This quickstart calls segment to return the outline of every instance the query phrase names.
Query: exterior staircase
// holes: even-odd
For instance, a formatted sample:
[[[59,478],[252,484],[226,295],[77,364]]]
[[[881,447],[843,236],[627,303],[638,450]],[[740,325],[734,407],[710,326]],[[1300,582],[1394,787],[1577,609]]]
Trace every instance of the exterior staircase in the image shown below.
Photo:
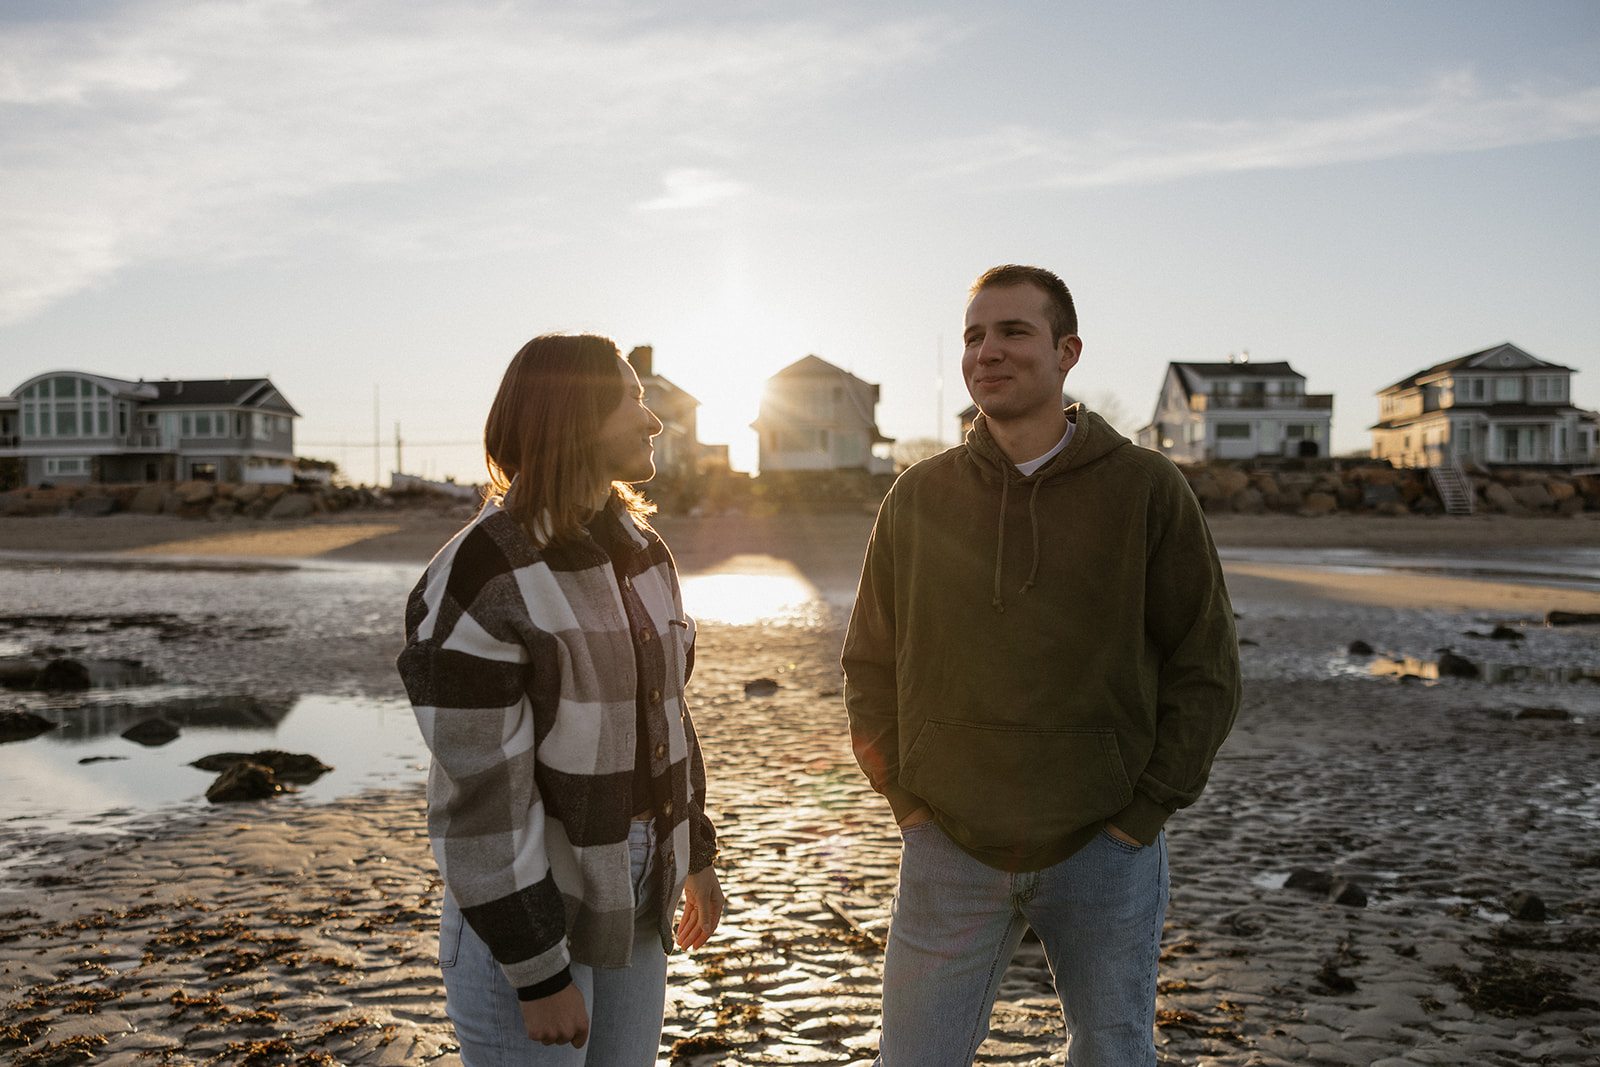
[[[1474,508],[1474,494],[1472,485],[1460,465],[1450,461],[1428,468],[1446,513],[1453,515],[1472,515]]]

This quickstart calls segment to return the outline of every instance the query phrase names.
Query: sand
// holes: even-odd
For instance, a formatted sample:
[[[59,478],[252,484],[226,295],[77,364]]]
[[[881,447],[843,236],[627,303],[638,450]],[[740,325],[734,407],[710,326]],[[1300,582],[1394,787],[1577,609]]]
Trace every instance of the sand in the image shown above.
[[[1162,1064],[1595,1063],[1600,1037],[1600,685],[1545,681],[1557,669],[1600,671],[1600,627],[1543,627],[1548,609],[1600,611],[1600,595],[1545,585],[1333,572],[1245,559],[1229,563],[1247,678],[1245,705],[1202,799],[1168,824],[1173,875],[1157,1033]],[[0,821],[0,846],[20,857],[0,884],[0,1044],[18,1065],[69,1063],[456,1063],[434,964],[438,885],[423,831],[420,788],[404,788],[321,805],[294,798],[148,821],[124,832],[39,833]],[[709,765],[729,915],[706,950],[673,958],[662,1064],[869,1064],[875,1047],[876,997],[899,843],[885,805],[864,785],[845,740],[837,613],[782,627],[704,625],[691,694]],[[463,517],[407,514],[297,524],[189,523],[164,519],[0,519],[0,548],[21,565],[139,565],[182,560],[362,560],[420,566]],[[685,574],[789,572],[832,594],[854,583],[868,516],[660,521]],[[1220,544],[1242,547],[1372,547],[1413,552],[1597,546],[1595,521],[1226,518],[1212,524]],[[1060,1063],[1064,1039],[1040,952],[1026,943],[1007,973],[980,1064]],[[346,668],[360,690],[391,696],[394,637],[295,642],[293,632],[249,647],[300,664],[311,681]],[[1536,673],[1501,683],[1373,677],[1371,661],[1430,661],[1442,647]],[[1368,898],[1360,908],[1283,884],[1296,869],[1354,880]],[[1518,891],[1538,894],[1550,911],[1544,923],[1511,920],[1508,905]],[[743,683],[760,676],[780,682],[772,696],[747,697]],[[1516,719],[1526,708],[1555,709],[1567,718]],[[1516,627],[1519,640],[1489,640],[1496,623]],[[1351,657],[1345,646],[1359,637],[1379,655]]]

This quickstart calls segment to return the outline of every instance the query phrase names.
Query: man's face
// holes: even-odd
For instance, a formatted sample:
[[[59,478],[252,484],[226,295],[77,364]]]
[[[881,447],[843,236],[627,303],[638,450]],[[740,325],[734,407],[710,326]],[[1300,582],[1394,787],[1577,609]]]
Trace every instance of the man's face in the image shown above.
[[[966,312],[962,372],[971,398],[988,419],[994,422],[1016,421],[1049,410],[1060,411],[1063,379],[1079,358],[1082,343],[1076,335],[1067,335],[1052,343],[1046,293],[1032,284],[983,288],[971,299]]]

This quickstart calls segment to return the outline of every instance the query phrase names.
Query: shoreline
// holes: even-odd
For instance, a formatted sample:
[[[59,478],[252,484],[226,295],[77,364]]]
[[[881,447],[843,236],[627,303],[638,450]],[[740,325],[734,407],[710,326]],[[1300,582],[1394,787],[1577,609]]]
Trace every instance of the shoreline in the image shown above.
[[[1600,672],[1600,627],[1530,627],[1513,643],[1467,635],[1548,611],[1558,590],[1533,584],[1398,574],[1364,575],[1249,561],[1230,570],[1246,672],[1245,705],[1200,800],[1168,824],[1173,890],[1164,939],[1157,1035],[1161,1066],[1266,1067],[1295,1063],[1539,1062],[1589,1065],[1600,1040],[1600,686],[1379,677],[1344,651],[1356,637],[1393,656],[1428,656],[1440,646],[1535,665],[1574,664]],[[458,1063],[435,962],[438,889],[418,782],[323,802],[294,796],[49,832],[0,820],[0,845],[20,857],[0,872],[0,1038],[20,1067],[76,1063],[314,1067]],[[690,1067],[786,1062],[863,1067],[874,1057],[881,958],[900,846],[890,814],[854,765],[842,707],[838,615],[780,626],[703,623],[690,696],[707,760],[729,915],[706,951],[671,958],[662,1064]],[[398,598],[462,519],[434,514],[374,532],[370,515],[301,524],[77,519],[97,536],[36,519],[0,519],[0,551],[20,551],[20,522],[43,544],[10,575],[42,602],[69,577],[89,602],[110,581],[119,599],[95,608],[218,616],[194,637],[76,632],[64,641],[120,641],[197,680],[291,676],[309,686],[353,678],[371,696],[393,697]],[[1247,548],[1374,547],[1396,552],[1594,549],[1600,525],[1588,518],[1451,520],[1221,516],[1212,524],[1219,544]],[[770,567],[824,590],[853,589],[871,516],[825,515],[751,519],[662,519],[659,525],[686,575],[751,574]],[[1006,971],[980,1063],[1035,1067],[1059,1061],[1064,1037],[1038,946],[1024,944]],[[1369,900],[1358,908],[1285,885],[1295,869],[1356,881]],[[1542,923],[1510,918],[1516,893],[1534,893],[1549,909]],[[748,695],[744,683],[763,676],[779,682],[771,696]]]

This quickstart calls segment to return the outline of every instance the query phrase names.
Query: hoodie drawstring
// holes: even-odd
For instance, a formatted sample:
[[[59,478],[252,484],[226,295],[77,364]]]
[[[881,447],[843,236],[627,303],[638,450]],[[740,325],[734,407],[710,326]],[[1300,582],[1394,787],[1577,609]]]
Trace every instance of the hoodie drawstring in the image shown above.
[[[1003,475],[997,538],[997,546],[992,607],[997,613],[1004,613],[1005,609],[1001,586],[1002,578],[1006,509],[1010,478]],[[1025,594],[1035,586],[1041,558],[1040,545],[1040,529],[1036,509],[1037,497],[1044,479],[1035,479],[1029,499],[1029,511],[1032,539],[1032,561],[1028,576],[1018,593]]]
[[[1000,502],[993,598],[991,607],[998,613],[1004,613],[1005,608],[1001,588],[1006,508],[1010,478],[1001,471],[1002,491]]]

